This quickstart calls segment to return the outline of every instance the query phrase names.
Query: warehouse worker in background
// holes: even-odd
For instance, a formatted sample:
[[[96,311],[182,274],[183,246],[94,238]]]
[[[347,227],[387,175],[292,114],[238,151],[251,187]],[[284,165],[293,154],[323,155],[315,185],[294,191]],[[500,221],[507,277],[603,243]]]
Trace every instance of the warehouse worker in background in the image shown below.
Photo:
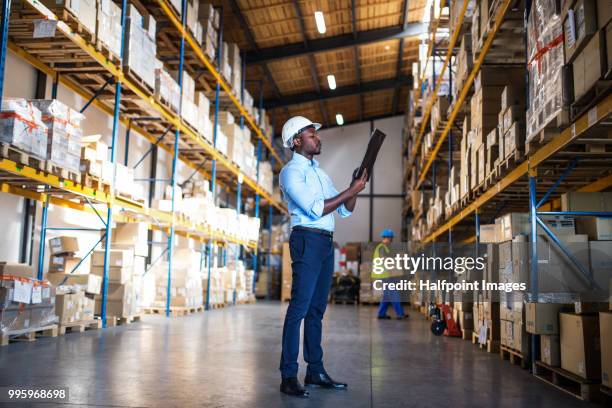
[[[334,389],[346,389],[348,384],[335,381],[326,373],[323,364],[323,351],[321,345],[322,321],[326,308],[334,267],[334,249],[333,242],[334,220],[333,212],[337,210],[341,217],[348,217],[355,208],[357,194],[365,188],[367,181],[366,171],[360,178],[353,179],[349,187],[340,193],[336,190],[330,177],[318,167],[318,162],[312,158],[321,153],[321,143],[317,130],[322,126],[299,115],[286,121],[282,130],[283,145],[294,152],[292,159],[285,165],[280,174],[280,187],[287,202],[291,218],[290,253],[292,261],[292,280],[291,299],[286,314],[283,329],[280,368],[282,378],[280,392],[294,396],[308,397],[308,392],[297,379],[301,321],[304,320],[304,359],[308,364],[305,384]]]
[[[383,292],[383,297],[381,300],[378,311],[378,319],[389,319],[391,318],[387,313],[388,306],[391,304],[396,312],[397,319],[403,319],[407,317],[404,312],[398,291],[385,289]],[[384,258],[388,256],[391,251],[389,247],[393,240],[394,236],[393,230],[389,229],[384,229],[381,234],[382,242],[377,245],[374,251],[373,258]],[[392,282],[394,280],[390,270],[386,269],[381,273],[372,273],[372,279],[381,280],[388,282]]]

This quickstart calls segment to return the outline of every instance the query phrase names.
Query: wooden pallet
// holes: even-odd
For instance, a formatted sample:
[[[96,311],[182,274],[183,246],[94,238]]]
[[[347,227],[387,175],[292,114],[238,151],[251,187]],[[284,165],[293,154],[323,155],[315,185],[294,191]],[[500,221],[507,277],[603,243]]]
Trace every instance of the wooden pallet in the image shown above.
[[[479,335],[475,332],[472,332],[472,343],[478,346],[478,348],[482,350],[485,350],[489,353],[498,353],[499,351],[500,345],[500,341],[499,340],[495,340],[487,339],[486,344],[479,343],[478,340]]]
[[[94,319],[90,320],[85,320],[68,323],[60,324],[59,327],[59,334],[62,335],[66,334],[68,332],[78,332],[80,333],[86,330],[96,330],[102,328],[102,321],[99,319]]]
[[[52,174],[64,180],[69,180],[75,183],[81,183],[81,176],[80,172],[75,172],[62,167],[57,165],[50,161],[45,161],[45,172]]]
[[[121,325],[132,324],[130,323],[138,322],[142,319],[140,315],[134,315],[136,316],[125,317],[111,316],[107,316],[106,319],[106,327],[113,327]]]
[[[358,301],[356,300],[338,300],[334,299],[333,302],[333,304],[340,305],[358,305]]]
[[[102,191],[106,193],[110,193],[110,188],[111,190],[110,184],[95,176],[89,174],[83,173],[81,175],[81,184],[85,187],[91,188],[98,191]]]
[[[515,149],[514,152],[507,156],[502,160],[501,159],[497,167],[497,174],[498,180],[506,175],[515,168],[520,163],[524,160],[524,155],[521,150]]]
[[[225,308],[227,305],[224,303],[212,303],[209,305],[211,309],[218,309]]]
[[[125,192],[121,192],[117,191],[116,193],[116,197],[121,199],[125,201],[129,201],[138,206],[140,206],[144,207],[145,203],[144,199],[135,197],[130,194]]]
[[[0,143],[0,156],[1,158],[10,160],[22,165],[34,168],[38,170],[45,171],[45,160],[41,159],[30,153],[27,153],[22,150],[11,145],[6,143]]]
[[[536,361],[536,370],[534,373],[535,377],[551,385],[556,388],[584,401],[591,401],[596,398],[599,393],[600,385],[598,381],[584,379],[559,367],[553,367],[546,364],[541,361]]]
[[[555,128],[545,128],[533,136],[531,140],[525,142],[525,152],[528,156],[534,153],[544,145],[548,143],[555,138],[560,134],[559,130]]]
[[[95,46],[96,50],[102,54],[109,62],[117,66],[121,66],[121,60],[118,55],[117,55],[110,49],[108,45],[103,42],[99,37],[96,41]]]
[[[511,364],[515,365],[519,365],[521,368],[526,369],[528,368],[528,364],[524,357],[522,353],[516,350],[501,344],[499,353],[502,360],[509,360]]]
[[[72,11],[62,7],[63,8],[54,8],[52,9],[60,20],[64,21],[71,29],[82,37],[91,44],[96,44],[96,39],[95,32],[91,32],[78,18],[78,17],[74,15]]]
[[[134,71],[127,66],[123,66],[123,71],[125,76],[140,87],[147,92],[152,95],[154,94],[154,88],[141,78],[139,74]],[[140,101],[140,98],[137,99]]]
[[[1,334],[0,345],[5,346],[12,342],[30,342],[34,341],[39,337],[58,337],[58,326],[55,324],[52,325],[11,331],[4,332]]]
[[[580,116],[591,107],[595,105],[612,91],[612,80],[598,80],[588,91],[577,100],[572,103],[570,109],[570,115],[573,121]]]
[[[204,311],[204,306],[192,307],[179,307],[173,306],[175,307],[170,307],[170,316],[174,317],[178,317],[183,316],[190,314]],[[143,309],[145,314],[166,314],[166,307],[149,307]]]

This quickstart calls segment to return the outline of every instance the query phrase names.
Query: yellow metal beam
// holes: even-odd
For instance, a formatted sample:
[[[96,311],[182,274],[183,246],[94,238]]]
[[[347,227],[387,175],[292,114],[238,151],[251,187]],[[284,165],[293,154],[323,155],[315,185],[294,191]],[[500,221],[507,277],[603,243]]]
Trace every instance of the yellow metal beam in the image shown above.
[[[421,171],[416,187],[418,189],[426,177],[429,169],[436,157],[442,145],[445,141],[461,108],[479,70],[485,59],[485,58],[502,23],[506,13],[510,6],[511,0],[503,0],[502,4],[499,8],[495,17],[495,22],[484,43],[478,58],[474,63],[473,68],[464,84],[459,96],[449,117],[442,133],[438,141],[424,167]]]
[[[442,78],[450,63],[450,58],[452,57],[454,48],[456,44],[461,31],[460,27],[462,26],[467,8],[469,3],[468,1],[464,1],[459,16],[458,24],[457,25],[458,29],[455,30],[448,45],[446,56],[442,69],[438,76],[439,80],[436,84],[434,91],[428,100],[421,124],[421,126],[411,153],[411,157],[416,157],[416,154],[420,146],[431,112],[433,106],[437,100],[439,89],[442,83]]]
[[[238,109],[240,113],[258,137],[274,157],[282,165],[283,161],[277,153],[267,138],[262,132],[260,128],[241,103],[234,94],[230,86],[221,75],[203,52],[200,46],[193,37],[190,32],[183,27],[181,22],[171,8],[166,0],[156,0],[168,18],[179,32],[183,36],[195,53],[201,62],[214,77],[216,81],[220,83],[221,87],[228,96],[232,102]]]

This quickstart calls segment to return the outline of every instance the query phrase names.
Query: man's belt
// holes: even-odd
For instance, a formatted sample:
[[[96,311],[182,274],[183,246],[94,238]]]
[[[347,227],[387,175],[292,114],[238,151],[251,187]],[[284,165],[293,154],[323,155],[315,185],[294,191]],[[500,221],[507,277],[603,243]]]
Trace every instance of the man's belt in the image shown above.
[[[292,228],[292,231],[299,231],[299,230],[311,232],[320,234],[325,235],[331,237],[333,237],[333,232],[327,230],[302,226],[296,226]]]

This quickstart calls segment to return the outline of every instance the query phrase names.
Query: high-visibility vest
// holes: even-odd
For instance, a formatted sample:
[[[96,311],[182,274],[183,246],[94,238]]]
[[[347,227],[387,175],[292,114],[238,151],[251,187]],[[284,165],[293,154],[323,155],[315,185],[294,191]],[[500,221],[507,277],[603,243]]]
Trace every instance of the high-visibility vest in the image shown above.
[[[373,263],[376,258],[383,258],[390,253],[390,249],[382,242],[376,246],[374,251],[373,258]],[[381,265],[384,270],[382,273],[375,273],[373,266],[371,275],[373,279],[383,279],[391,277],[389,271],[385,268],[383,263],[383,265]],[[384,251],[384,255],[381,254],[381,251]]]

